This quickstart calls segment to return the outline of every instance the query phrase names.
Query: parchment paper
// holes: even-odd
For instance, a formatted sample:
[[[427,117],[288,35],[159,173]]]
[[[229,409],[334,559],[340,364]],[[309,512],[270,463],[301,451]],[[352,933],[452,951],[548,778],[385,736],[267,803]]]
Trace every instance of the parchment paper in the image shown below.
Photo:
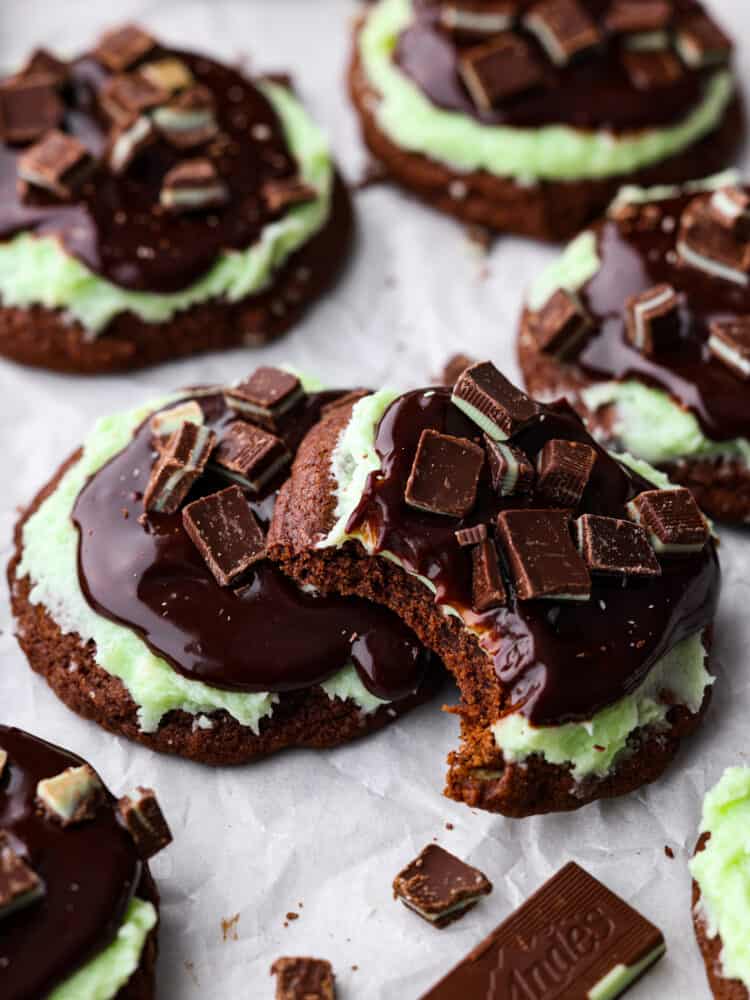
[[[723,530],[724,593],[716,634],[719,676],[708,720],[661,782],[628,798],[565,815],[514,821],[475,812],[441,797],[446,755],[458,742],[458,720],[440,712],[441,702],[456,700],[453,690],[372,738],[328,753],[289,752],[241,769],[210,769],[151,753],[77,718],[31,673],[13,638],[5,591],[0,606],[0,717],[87,756],[117,793],[138,784],[154,785],[175,833],[175,844],[152,862],[163,898],[158,995],[165,1000],[272,997],[269,964],[280,954],[313,954],[333,961],[342,999],[412,1000],[436,980],[553,872],[570,859],[577,860],[664,929],[669,954],[632,992],[633,1000],[709,997],[691,923],[688,859],[694,845],[703,794],[729,764],[747,761],[750,669],[747,661],[750,535]],[[262,363],[290,362],[336,385],[425,384],[453,351],[491,357],[511,374],[516,373],[513,339],[521,291],[555,251],[521,239],[501,238],[485,258],[459,226],[385,186],[356,195],[360,240],[345,280],[291,336],[263,350],[214,355],[125,377],[65,378],[0,363],[0,556],[7,561],[17,506],[25,503],[80,441],[96,417],[184,384],[228,380]],[[249,57],[257,68],[292,71],[310,108],[325,126],[347,177],[358,177],[366,161],[343,86],[350,20],[358,9],[354,0],[121,1],[107,4],[78,0],[1,0],[0,5],[0,66],[14,67],[34,44],[73,53],[111,22],[137,17],[166,39],[231,60]],[[494,893],[460,922],[438,932],[391,899],[391,880],[400,867],[433,838],[484,870],[495,883]],[[744,0],[715,0],[715,9],[740,42],[743,79],[747,80],[750,55],[750,14]],[[221,922],[238,915],[224,936]]]

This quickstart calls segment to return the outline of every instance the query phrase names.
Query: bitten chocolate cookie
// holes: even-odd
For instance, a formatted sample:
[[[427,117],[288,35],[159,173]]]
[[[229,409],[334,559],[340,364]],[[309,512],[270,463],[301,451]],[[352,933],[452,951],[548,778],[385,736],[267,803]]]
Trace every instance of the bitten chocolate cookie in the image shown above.
[[[89,51],[67,63],[39,49],[20,71],[0,83],[0,354],[21,362],[64,371],[91,373],[132,369],[208,350],[262,344],[289,329],[334,280],[349,249],[352,225],[349,196],[333,164],[326,141],[285,79],[250,78],[205,56],[169,48],[132,24],[108,32]]]
[[[676,188],[625,189],[610,208],[605,219],[577,237],[531,289],[520,325],[519,358],[529,392],[546,400],[565,393],[600,442],[642,457],[693,491],[701,507],[716,518],[738,523],[750,519],[750,398],[747,391],[750,366],[750,195],[730,174]]]
[[[73,711],[155,749],[210,763],[239,763],[291,746],[332,747],[380,727],[431,694],[440,678],[439,665],[394,613],[362,600],[323,596],[309,588],[299,589],[266,559],[266,533],[280,485],[284,482],[300,439],[324,412],[334,411],[343,393],[307,393],[297,377],[279,369],[261,368],[236,385],[189,391],[158,407],[147,407],[103,421],[33,502],[16,527],[16,552],[8,571],[19,641],[33,667]]]
[[[750,919],[748,872],[746,864],[750,815],[750,768],[737,766],[727,768],[718,783],[709,791],[704,800],[700,835],[690,867],[693,878],[692,909],[695,934],[705,965],[711,991],[717,1000],[747,1000],[750,995],[750,962],[747,949],[747,938]]]
[[[2,993],[4,1000],[28,1000],[34,996],[58,1000],[153,1000],[155,989],[159,900],[147,861],[171,842],[171,834],[152,790],[143,788],[116,801],[93,769],[80,758],[19,729],[0,725],[0,937],[2,941]]]
[[[543,406],[513,386],[488,362],[468,367],[451,390],[438,387],[396,395],[386,390],[329,413],[305,438],[277,502],[269,537],[269,554],[302,584],[379,601],[393,609],[452,670],[461,691],[462,748],[451,756],[447,794],[472,806],[515,816],[576,808],[592,800],[627,793],[658,777],[674,757],[681,739],[696,728],[707,706],[713,680],[707,669],[707,650],[719,589],[719,566],[709,527],[689,491],[675,488],[647,464],[609,454],[594,441],[566,402]]]
[[[717,171],[731,162],[745,125],[731,65],[731,41],[700,4],[685,0],[645,3],[634,0],[508,0],[380,0],[370,6],[357,28],[349,84],[366,143],[395,180],[438,209],[467,222],[556,241],[570,237],[608,204],[622,183],[658,184],[678,182]]]

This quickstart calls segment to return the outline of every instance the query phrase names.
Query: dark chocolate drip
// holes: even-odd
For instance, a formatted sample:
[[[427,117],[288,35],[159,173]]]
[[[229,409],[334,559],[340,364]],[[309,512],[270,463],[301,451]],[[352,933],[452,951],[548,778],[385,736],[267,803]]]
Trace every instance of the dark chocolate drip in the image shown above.
[[[316,596],[302,592],[269,563],[261,563],[241,586],[220,588],[182,526],[181,513],[143,516],[142,497],[154,459],[148,421],[137,432],[132,443],[89,481],[76,502],[73,517],[79,531],[79,577],[83,592],[96,611],[135,630],[157,654],[164,657],[183,675],[226,690],[282,692],[306,688],[326,680],[352,660],[364,684],[373,694],[391,701],[416,691],[428,660],[412,632],[390,611],[361,600]],[[286,419],[282,434],[292,451],[319,416],[321,406],[337,394],[323,393],[310,397]],[[234,416],[226,411],[221,394],[199,397],[208,423],[218,431]],[[263,525],[271,520],[279,479],[250,503]],[[210,474],[202,477],[188,501],[228,485]]]
[[[701,99],[707,72],[688,69],[678,81],[645,94],[633,87],[619,58],[620,42],[612,38],[563,67],[555,67],[532,34],[521,30],[544,70],[544,81],[539,87],[510,99],[488,113],[476,107],[457,72],[461,51],[478,44],[478,40],[455,39],[438,24],[439,3],[417,0],[415,20],[400,36],[395,56],[398,65],[436,106],[471,116],[486,124],[502,124],[523,127],[537,127],[549,124],[565,124],[579,128],[599,128],[620,131],[671,125],[685,117]],[[601,23],[608,4],[598,0],[589,0],[585,5],[593,17]],[[695,9],[693,0],[677,0],[675,9]]]
[[[750,288],[711,276],[681,262],[676,251],[681,213],[693,196],[685,195],[641,207],[639,218],[633,223],[620,223],[610,218],[596,228],[601,265],[597,273],[582,289],[581,298],[593,317],[597,331],[581,353],[579,361],[587,375],[595,379],[607,378],[624,379],[632,376],[666,390],[696,415],[707,437],[717,441],[750,436],[750,398],[746,382],[711,356],[707,346],[710,321],[745,316],[750,312]],[[681,338],[675,347],[649,358],[630,345],[625,336],[625,300],[662,282],[670,284],[683,296],[680,311]]]
[[[24,201],[18,196],[15,164],[24,149],[0,144],[0,240],[23,230],[59,237],[64,247],[95,273],[121,287],[138,291],[171,292],[185,288],[206,273],[223,251],[245,249],[252,245],[271,218],[259,192],[266,179],[293,176],[297,169],[287,145],[279,119],[263,94],[237,70],[188,52],[160,50],[154,56],[175,55],[186,63],[198,83],[207,87],[214,96],[221,135],[207,145],[187,150],[176,150],[163,139],[142,153],[123,176],[115,176],[103,165],[72,203],[67,204],[37,192]],[[211,157],[231,192],[226,205],[199,212],[180,214],[165,212],[158,203],[163,176],[176,164],[187,159],[206,155],[206,148],[218,151]],[[95,96],[109,75],[92,57],[84,56],[71,65],[71,85],[67,88],[65,129],[85,143],[96,157],[103,155],[110,123],[99,108]]]
[[[375,533],[377,550],[394,552],[409,569],[426,577],[436,586],[436,601],[466,611],[466,620],[488,630],[481,643],[494,660],[499,679],[510,688],[510,710],[519,710],[536,724],[556,724],[586,718],[635,689],[658,659],[681,640],[709,625],[714,615],[719,591],[718,562],[713,542],[699,555],[662,561],[662,576],[639,580],[593,576],[591,598],[586,602],[551,600],[518,601],[512,596],[507,607],[477,616],[471,610],[471,553],[457,544],[455,529],[478,523],[493,524],[500,509],[549,506],[540,498],[498,497],[492,490],[485,467],[474,511],[463,520],[422,513],[404,503],[404,489],[421,432],[426,427],[481,442],[481,432],[450,401],[449,389],[411,391],[395,401],[381,420],[375,444],[382,461],[382,473],[372,474],[360,503],[349,523],[350,531],[366,525]],[[628,499],[653,485],[625,469],[596,445],[599,456],[580,506],[580,512],[623,517]],[[534,460],[546,441],[559,438],[595,444],[565,401],[544,408],[544,417],[513,437],[513,444]]]
[[[80,758],[15,728],[0,725],[0,747],[8,753],[8,762],[0,782],[0,828],[10,832],[12,846],[43,880],[46,889],[44,898],[2,920],[0,927],[0,994],[4,1000],[35,1000],[45,996],[113,940],[143,871],[130,835],[118,824],[111,795],[97,811],[95,819],[65,828],[41,815],[35,807],[36,783],[84,762]]]

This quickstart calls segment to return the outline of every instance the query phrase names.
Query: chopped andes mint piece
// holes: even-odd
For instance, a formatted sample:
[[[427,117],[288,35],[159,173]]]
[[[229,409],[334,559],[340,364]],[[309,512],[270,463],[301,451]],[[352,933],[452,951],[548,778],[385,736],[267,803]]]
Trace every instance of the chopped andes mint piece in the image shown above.
[[[588,514],[584,514],[576,522],[579,550],[590,571],[613,575],[656,576],[661,575],[661,568],[646,533],[639,525],[627,520]]]
[[[715,191],[711,196],[708,203],[709,214],[722,226],[741,240],[750,240],[750,196],[739,187],[724,187]]]
[[[589,572],[572,539],[569,516],[565,511],[553,509],[529,509],[501,511],[497,520],[497,536],[503,548],[519,599],[589,600],[591,585]]]
[[[542,0],[531,8],[524,20],[525,26],[535,35],[553,63],[558,66],[564,66],[579,54],[599,44],[601,37],[599,30],[586,11],[577,0]]]
[[[18,855],[10,843],[10,839],[6,831],[0,829],[0,920],[34,903],[44,896],[45,891],[43,882],[33,869]]]
[[[158,133],[149,116],[145,115],[137,115],[128,121],[116,126],[112,133],[107,154],[107,162],[112,172],[116,175],[122,175],[145,149],[149,148],[157,141]]]
[[[442,928],[461,917],[483,897],[492,891],[492,884],[480,870],[469,865],[437,844],[430,844],[396,876],[393,883],[394,897],[436,927]]]
[[[580,503],[597,459],[597,454],[594,448],[584,443],[559,439],[553,439],[546,442],[537,460],[537,489],[548,501],[567,508],[575,507]]]
[[[180,428],[183,423],[190,423],[198,425],[203,425],[205,421],[204,413],[199,403],[195,399],[178,404],[171,408],[159,411],[150,418],[150,428],[155,438],[169,437]]]
[[[507,604],[507,596],[500,570],[496,547],[493,539],[485,538],[472,551],[472,609],[479,614]]]
[[[679,80],[683,75],[683,69],[681,63],[671,51],[640,49],[626,50],[622,55],[622,61],[634,89],[648,91],[669,86]]]
[[[278,426],[279,420],[304,399],[305,393],[299,378],[291,373],[277,368],[262,366],[257,369],[247,378],[225,391],[224,396],[228,406],[244,418],[274,429]]]
[[[276,960],[271,967],[271,974],[276,976],[276,1000],[335,1000],[335,979],[331,964],[325,960],[308,957],[283,957]]]
[[[218,474],[257,494],[291,461],[291,454],[282,440],[266,430],[242,420],[236,420],[226,428],[212,457],[212,467]]]
[[[454,386],[451,401],[493,440],[506,440],[533,420],[540,412],[540,406],[503,376],[491,362],[479,362],[464,371]]]
[[[479,479],[484,461],[484,451],[480,446],[467,439],[444,434],[427,427],[422,431],[403,497],[408,505],[427,512],[459,518],[467,515],[475,504]]]
[[[153,111],[152,116],[154,122],[170,144],[179,149],[187,149],[204,144],[214,138],[218,132],[218,124],[215,113],[215,103],[212,92],[202,85],[193,85],[179,93]]]
[[[371,390],[362,388],[352,390],[325,404],[321,408],[321,417],[324,417],[343,406],[347,406],[356,403],[361,399],[372,394]]]
[[[678,253],[683,262],[711,276],[744,286],[750,282],[750,242],[741,239],[717,222],[705,198],[699,197],[691,202],[682,213],[677,248]]]
[[[512,27],[518,15],[520,7],[518,0],[470,0],[455,0],[455,2],[441,4],[439,12],[439,21],[443,28],[461,37],[489,37],[503,32]]]
[[[93,819],[103,798],[103,787],[98,776],[88,764],[77,767],[70,767],[53,777],[38,782],[36,792],[37,800],[47,817],[61,823],[63,827]]]
[[[175,57],[166,57],[143,64],[138,71],[153,86],[172,94],[190,87],[194,81],[193,75],[188,67],[182,60]]]
[[[69,200],[92,171],[94,162],[87,148],[76,138],[55,130],[46,134],[42,139],[27,150],[18,160],[17,168],[20,181],[34,188],[38,188],[49,192],[62,200]]]
[[[656,489],[643,492],[634,498],[627,506],[629,516],[648,533],[651,544],[657,553],[668,555],[690,554],[701,551],[708,540],[710,532],[708,523],[689,489],[681,488]]]
[[[646,356],[653,356],[661,351],[675,346],[679,339],[680,331],[679,298],[673,287],[667,284],[660,284],[637,295],[632,296],[626,300],[625,310],[627,340],[639,351]]]
[[[223,204],[228,200],[228,188],[209,159],[200,158],[185,161],[172,168],[164,178],[160,195],[160,202],[166,208],[175,212],[191,212]]]
[[[542,308],[531,317],[530,327],[531,335],[538,350],[562,360],[569,358],[580,348],[584,339],[592,328],[591,319],[577,296],[566,289],[560,288],[553,293]]]
[[[315,188],[296,177],[280,179],[270,179],[263,184],[262,191],[262,196],[267,209],[271,214],[275,215],[291,206],[308,202],[316,198],[318,193]]]
[[[666,0],[614,0],[607,13],[605,23],[607,30],[614,34],[626,34],[646,32],[651,32],[666,28],[671,22],[673,14],[672,4]]]
[[[204,471],[209,457],[216,444],[216,435],[212,430],[185,420],[171,435],[153,469],[143,497],[144,509],[149,512],[171,514],[176,512],[194,484]]]
[[[182,512],[183,525],[188,535],[195,545],[218,584],[223,587],[229,586],[265,555],[265,538],[264,533],[240,487],[233,485],[217,493],[208,495],[187,505]]]
[[[483,541],[488,538],[488,529],[485,523],[480,523],[473,526],[457,529],[454,533],[457,543],[462,547],[468,547],[473,546]]]
[[[139,73],[117,75],[106,81],[99,94],[100,103],[105,112],[115,123],[125,124],[131,121],[133,117],[141,115],[157,107],[168,99],[167,91],[155,86]]]
[[[0,139],[10,144],[25,144],[36,140],[59,125],[64,115],[64,107],[56,91],[56,85],[51,78],[30,76],[12,78],[0,84]]]
[[[0,779],[2,779],[8,759],[7,753],[4,749],[0,748]]]
[[[57,58],[54,54],[43,48],[39,48],[33,51],[20,71],[15,75],[15,79],[43,79],[58,89],[64,88],[69,78],[69,64]]]
[[[117,807],[120,819],[132,837],[141,860],[148,860],[170,844],[173,838],[153,790],[149,788],[138,787],[133,796],[124,796],[119,799]]]
[[[713,19],[703,12],[697,11],[681,19],[677,26],[675,45],[685,64],[690,68],[695,69],[727,62],[731,55],[733,47],[732,42]]]
[[[732,320],[718,321],[712,321],[709,326],[710,333],[708,341],[708,346],[713,356],[741,378],[750,380],[750,317],[742,316]]]
[[[422,996],[421,1000],[453,1000],[458,997],[474,1000],[613,1000],[623,993],[665,953],[666,947],[662,933],[624,901],[571,861],[561,869],[478,945],[450,972]]]
[[[115,73],[119,73],[129,69],[148,55],[156,47],[156,41],[152,36],[135,24],[127,24],[104,33],[99,40],[93,54],[96,60],[103,64],[106,68]]]
[[[489,111],[504,100],[528,90],[542,82],[543,71],[525,40],[511,32],[504,32],[491,40],[463,52],[460,57],[459,68],[462,79],[474,103],[480,110]]]
[[[451,356],[445,363],[442,371],[436,380],[439,384],[452,387],[464,371],[476,363],[476,359],[468,355],[459,353]]]
[[[507,444],[493,440],[485,434],[485,449],[493,488],[499,496],[524,495],[531,492],[536,478],[536,472],[533,465],[523,451]]]

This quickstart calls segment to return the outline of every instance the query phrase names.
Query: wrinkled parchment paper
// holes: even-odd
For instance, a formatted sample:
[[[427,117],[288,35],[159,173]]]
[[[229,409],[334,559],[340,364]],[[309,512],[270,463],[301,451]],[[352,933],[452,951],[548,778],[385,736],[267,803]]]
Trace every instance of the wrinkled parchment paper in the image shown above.
[[[14,640],[5,591],[0,601],[0,718],[66,746],[90,759],[116,793],[139,784],[155,786],[175,834],[175,843],[152,863],[163,896],[158,995],[164,1000],[272,997],[269,964],[280,954],[311,954],[332,960],[343,1000],[413,1000],[564,863],[576,859],[665,930],[669,954],[631,993],[633,1000],[709,997],[691,925],[688,859],[695,840],[703,794],[727,765],[747,761],[750,708],[750,616],[750,535],[723,531],[724,594],[717,629],[718,682],[708,719],[663,780],[633,796],[572,814],[515,821],[472,811],[441,796],[446,754],[458,741],[458,719],[440,712],[441,702],[456,700],[453,689],[374,737],[330,752],[288,752],[251,767],[217,770],[153,754],[75,717],[29,670]],[[512,338],[522,290],[555,251],[517,238],[500,239],[485,257],[459,227],[388,187],[373,187],[356,195],[359,243],[345,279],[289,337],[260,351],[235,351],[122,377],[81,378],[40,373],[0,362],[0,557],[7,562],[17,506],[25,503],[80,441],[95,417],[184,384],[228,380],[262,363],[290,362],[335,386],[391,383],[405,387],[428,382],[450,352],[489,356],[510,373],[517,372]],[[366,161],[342,83],[355,0],[119,0],[111,5],[69,0],[3,0],[0,4],[0,65],[13,68],[31,46],[41,44],[72,53],[115,19],[138,18],[169,41],[270,70],[291,69],[311,110],[325,126],[347,177],[358,178]],[[484,870],[496,885],[493,894],[462,920],[438,932],[391,899],[391,880],[400,867],[433,838]],[[739,61],[745,82],[750,68],[750,12],[743,0],[715,0],[714,7],[744,47]]]

